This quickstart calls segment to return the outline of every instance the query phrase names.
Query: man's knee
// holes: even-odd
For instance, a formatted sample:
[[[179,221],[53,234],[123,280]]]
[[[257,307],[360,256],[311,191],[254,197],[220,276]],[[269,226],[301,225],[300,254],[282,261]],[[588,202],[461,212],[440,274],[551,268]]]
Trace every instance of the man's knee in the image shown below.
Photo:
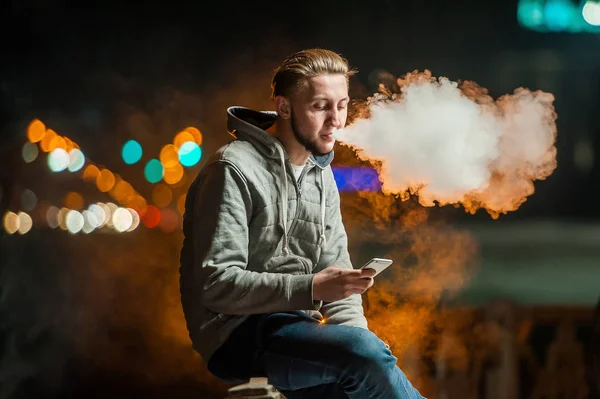
[[[344,348],[350,363],[348,366],[353,366],[363,370],[372,368],[383,369],[394,366],[397,360],[382,341],[373,333],[365,329],[354,327],[349,327],[348,333],[343,340]]]

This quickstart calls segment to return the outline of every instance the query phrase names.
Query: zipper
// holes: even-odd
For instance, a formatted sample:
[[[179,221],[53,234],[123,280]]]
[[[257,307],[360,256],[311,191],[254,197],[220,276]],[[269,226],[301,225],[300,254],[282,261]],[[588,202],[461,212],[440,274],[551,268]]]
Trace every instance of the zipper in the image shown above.
[[[215,323],[223,317],[223,314],[218,313],[214,318],[213,318],[205,322],[199,327],[199,331],[202,331],[209,327]]]
[[[294,177],[294,185],[296,189],[297,199],[297,203],[295,215],[291,225],[288,232],[288,236],[291,235],[294,230],[297,223],[299,213],[300,209],[300,201],[302,193],[301,184],[306,174],[316,166],[313,164],[309,167],[305,167],[298,179],[298,182]],[[291,164],[290,167],[291,169]]]

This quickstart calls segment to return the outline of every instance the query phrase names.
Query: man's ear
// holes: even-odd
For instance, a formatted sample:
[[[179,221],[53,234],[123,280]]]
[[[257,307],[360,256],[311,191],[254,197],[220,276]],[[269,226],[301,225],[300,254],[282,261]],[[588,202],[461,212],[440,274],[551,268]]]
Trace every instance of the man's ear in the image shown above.
[[[289,119],[291,115],[291,112],[289,103],[288,99],[283,96],[276,96],[274,100],[275,102],[276,110],[279,116],[284,119]]]

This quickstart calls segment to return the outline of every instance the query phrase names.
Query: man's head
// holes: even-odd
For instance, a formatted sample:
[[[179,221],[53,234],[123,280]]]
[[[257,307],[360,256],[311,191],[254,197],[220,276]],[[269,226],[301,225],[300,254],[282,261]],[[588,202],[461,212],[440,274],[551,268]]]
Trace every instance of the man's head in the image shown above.
[[[329,153],[333,148],[335,141],[332,135],[336,130],[344,127],[346,122],[349,99],[348,92],[348,80],[356,71],[349,68],[347,60],[333,51],[322,49],[310,49],[301,51],[290,56],[276,69],[272,82],[272,95],[278,115],[287,123],[296,140],[308,151],[316,155]]]

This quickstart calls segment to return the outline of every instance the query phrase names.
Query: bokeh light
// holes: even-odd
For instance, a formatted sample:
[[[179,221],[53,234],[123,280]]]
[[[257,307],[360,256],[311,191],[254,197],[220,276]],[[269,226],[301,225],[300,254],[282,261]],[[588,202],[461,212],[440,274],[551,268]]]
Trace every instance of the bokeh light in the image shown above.
[[[76,210],[79,210],[83,208],[84,202],[82,195],[76,192],[69,192],[65,197],[64,203],[65,207]]]
[[[176,163],[175,166],[171,167],[172,168],[165,169],[163,179],[167,184],[173,185],[178,183],[181,182],[184,175],[184,170],[180,163]]]
[[[103,204],[97,203],[99,204],[91,204],[88,208],[89,212],[95,215],[96,223],[94,227],[97,228],[103,227],[106,223],[107,219],[106,211],[104,207],[100,205],[105,205]],[[105,208],[108,209],[108,207]]]
[[[19,220],[19,224],[18,231],[21,235],[25,234],[31,230],[33,223],[33,221],[30,215],[24,212],[19,212],[18,216]]]
[[[95,183],[97,178],[100,173],[100,170],[94,165],[90,164],[85,167],[82,178],[83,177],[84,181],[93,182]]]
[[[103,192],[107,192],[111,190],[115,184],[115,176],[110,170],[106,169],[101,169],[96,179],[96,185],[99,191]]]
[[[27,136],[28,140],[32,143],[36,143],[42,140],[46,133],[46,127],[43,122],[37,119],[33,119],[35,120],[31,121],[27,129]]]
[[[139,195],[135,195],[127,202],[127,206],[133,209],[142,216],[145,212],[147,207],[147,203],[146,199]]]
[[[72,210],[68,209],[70,208],[62,207],[59,211],[57,218],[58,227],[63,230],[65,231],[68,229],[66,221],[67,214]]]
[[[189,167],[196,165],[200,160],[202,155],[202,151],[200,147],[194,142],[187,142],[182,144],[178,151],[179,159],[180,163],[184,166]]]
[[[195,137],[189,132],[184,130],[184,131],[179,132],[175,137],[173,141],[173,145],[178,149],[180,148],[182,144],[189,141],[194,142],[196,142]]]
[[[69,163],[69,156],[65,149],[59,148],[55,148],[57,149],[52,150],[48,156],[48,166],[52,172],[59,172],[64,170],[68,167]]]
[[[161,164],[160,160],[156,159],[151,159],[146,165],[144,172],[145,177],[148,182],[152,183],[156,183],[160,181],[163,177],[164,173],[164,169],[162,164]]]
[[[85,222],[83,215],[79,212],[75,210],[70,210],[67,214],[65,220],[66,225],[67,229],[70,233],[75,234],[82,230]]]
[[[134,230],[139,226],[140,222],[140,216],[136,210],[131,208],[127,208],[130,213],[131,213],[132,217],[132,223],[130,227],[127,231],[128,232],[130,232]]]
[[[186,194],[182,194],[177,201],[177,209],[181,216],[183,216],[185,211],[185,208]]]
[[[88,234],[94,231],[98,225],[98,221],[96,215],[92,212],[88,210],[83,210],[82,214],[84,218],[84,224],[82,228],[82,232],[86,234]]]
[[[179,216],[177,212],[170,208],[164,208],[159,212],[161,212],[159,226],[164,232],[170,233],[174,231],[178,227],[179,221]]]
[[[155,227],[159,224],[161,216],[160,210],[156,207],[152,205],[148,205],[146,209],[146,211],[142,217],[142,223],[148,228],[153,228]]]
[[[175,145],[172,144],[164,145],[159,154],[159,159],[162,164],[164,169],[171,168],[178,164],[179,161],[178,150]]]
[[[125,163],[130,165],[138,162],[141,158],[143,154],[143,149],[139,142],[135,140],[129,140],[123,145],[122,152],[122,157]]]
[[[3,225],[6,232],[11,235],[18,231],[20,223],[20,219],[19,219],[18,215],[10,211],[7,211],[4,216],[3,219]]]
[[[164,184],[160,183],[153,188],[152,195],[152,199],[155,205],[160,208],[164,208],[170,204],[172,200],[172,191],[170,187]]]
[[[132,225],[133,221],[133,217],[131,213],[128,209],[119,207],[114,212],[112,218],[112,222],[114,229],[120,232],[124,232],[128,230]]]
[[[117,201],[122,202],[127,202],[134,194],[134,190],[130,183],[123,180],[119,180],[112,189],[111,194]]]
[[[22,150],[22,156],[23,158],[26,163],[30,163],[36,160],[38,156],[39,152],[37,145],[29,142],[26,142],[23,147]]]
[[[21,195],[21,208],[28,212],[33,210],[37,204],[38,200],[37,197],[33,191],[28,189],[25,189]]]
[[[106,226],[112,228],[114,227],[112,222],[113,220],[113,215],[115,212],[119,207],[115,204],[111,202],[109,202],[105,204],[108,209],[108,211],[105,209],[107,215],[107,219]]]
[[[194,138],[194,142],[200,146],[201,144],[202,146],[202,135],[199,129],[196,128],[192,126],[188,126],[190,127],[187,127],[183,130],[191,134]]]
[[[71,172],[75,172],[79,170],[84,166],[85,162],[85,157],[81,150],[77,149],[78,148],[74,148],[70,150],[69,155],[69,159],[68,170]]]
[[[40,149],[44,152],[49,152],[51,151],[50,146],[51,141],[58,135],[51,129],[47,129],[44,136],[40,142],[39,143]]]
[[[49,144],[48,148],[50,152],[58,148],[60,148],[68,152],[67,149],[67,145],[66,141],[63,137],[59,135],[55,135],[51,140]]]
[[[49,227],[53,229],[57,228],[59,225],[59,221],[58,217],[59,215],[60,209],[54,206],[50,206],[47,211],[46,214],[46,219]]]

